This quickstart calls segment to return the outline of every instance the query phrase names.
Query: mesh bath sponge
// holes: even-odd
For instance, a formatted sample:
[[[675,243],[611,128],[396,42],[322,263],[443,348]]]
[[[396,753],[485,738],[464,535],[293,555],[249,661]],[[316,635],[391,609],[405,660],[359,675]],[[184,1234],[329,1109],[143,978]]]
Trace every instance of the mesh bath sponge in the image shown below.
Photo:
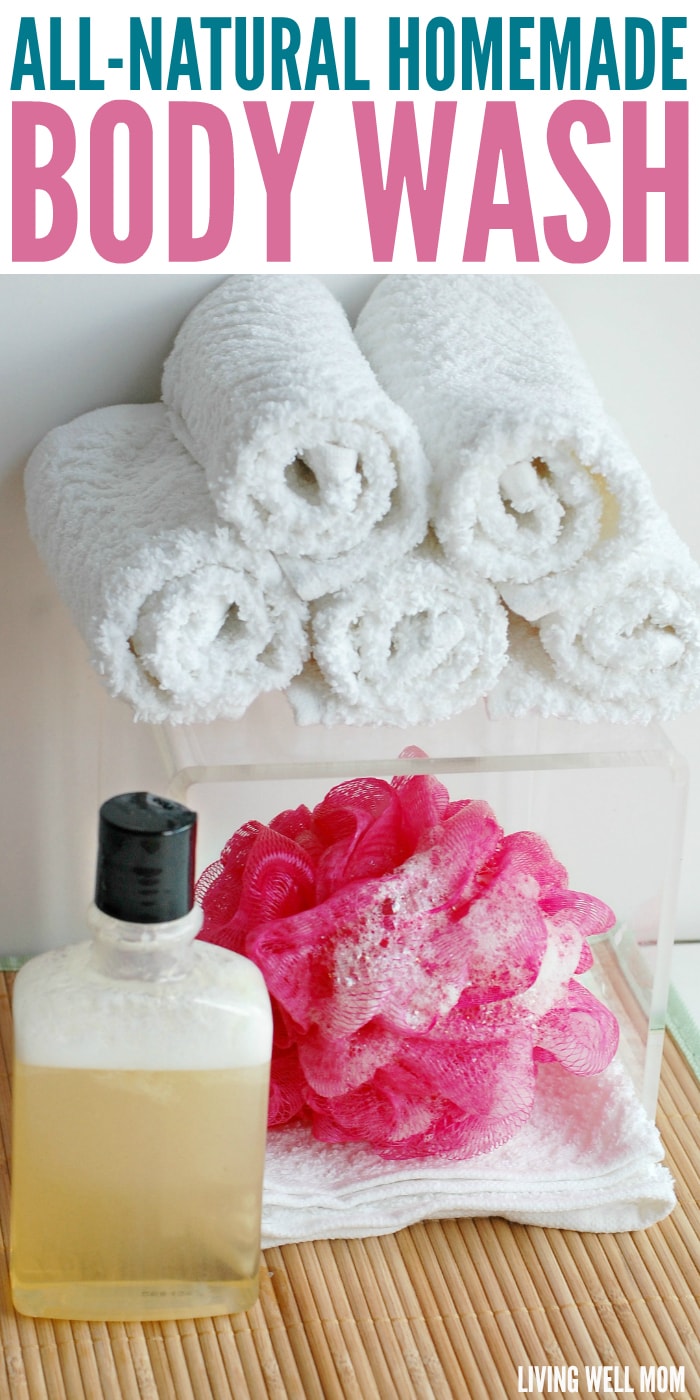
[[[613,1015],[578,979],[593,962],[587,939],[613,926],[614,914],[599,898],[568,889],[567,873],[541,837],[528,831],[505,835],[485,801],[454,800],[435,776],[413,775],[391,779],[363,778],[335,785],[313,810],[303,806],[280,813],[269,825],[251,821],[237,830],[197,886],[205,917],[201,936],[250,957],[264,974],[272,1000],[275,1024],[269,1127],[307,1120],[318,1140],[369,1142],[380,1155],[397,1159],[476,1155],[504,1143],[528,1121],[534,1102],[538,1064],[554,1059],[574,1074],[597,1074],[613,1059],[619,1030]]]

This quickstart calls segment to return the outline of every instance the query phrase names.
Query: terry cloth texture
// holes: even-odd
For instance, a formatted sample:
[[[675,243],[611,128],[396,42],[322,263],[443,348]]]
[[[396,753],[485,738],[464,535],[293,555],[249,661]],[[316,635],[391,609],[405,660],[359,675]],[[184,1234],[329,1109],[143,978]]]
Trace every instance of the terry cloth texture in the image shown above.
[[[574,718],[581,721],[642,722],[671,718],[700,703],[700,569],[660,511],[653,543],[630,551],[604,573],[590,561],[570,584],[564,577],[550,600],[558,605],[535,626],[512,614],[509,625],[509,659],[487,704],[492,715],[522,715],[534,709],[545,716]],[[518,590],[514,585],[506,594],[516,603]]]
[[[25,472],[29,527],[42,557],[89,648],[91,659],[112,694],[130,701],[137,718],[149,721],[197,721],[239,716],[260,692],[285,687],[307,658],[306,607],[292,591],[271,554],[258,548],[253,556],[234,529],[217,518],[203,472],[171,432],[162,405],[126,405],[94,411],[50,432],[33,452]]]
[[[448,564],[435,537],[430,534],[420,547],[388,569],[374,572],[360,583],[311,605],[310,639],[313,658],[289,686],[289,697],[298,723],[384,723],[411,725],[444,719],[472,705],[493,687],[506,659],[507,615],[493,586],[461,567]]]
[[[459,558],[495,583],[531,583],[572,568],[593,554],[602,567],[650,532],[655,505],[644,473],[609,421],[599,395],[567,327],[540,286],[523,276],[455,275],[438,276],[405,275],[388,277],[377,286],[359,317],[355,335],[386,391],[414,417],[433,470],[434,525],[449,557]]]
[[[339,301],[314,277],[282,274],[232,276],[197,305],[183,324],[164,369],[162,390],[172,429],[203,467],[219,516],[236,524],[250,548],[272,550],[300,595],[309,600],[352,584],[380,564],[395,559],[421,541],[426,531],[428,467],[417,432],[404,411],[389,400],[360,351]]]
[[[361,1146],[318,1143],[304,1127],[281,1128],[269,1133],[263,1204],[263,1247],[315,1239],[359,1237],[389,1233],[421,1220],[497,1214],[515,1222],[582,1231],[609,1232],[643,1229],[668,1215],[675,1202],[672,1177],[661,1164],[663,1151],[658,1132],[638,1102],[626,1070],[616,1061],[602,1075],[578,1079],[552,1063],[540,1067],[535,1107],[527,1126],[507,1143],[482,1156],[463,1161],[390,1163]]]
[[[468,560],[473,571],[494,583],[510,612],[508,660],[488,701],[492,716],[520,716],[530,711],[582,721],[645,722],[670,718],[700,702],[700,571],[656,502],[644,472],[608,415],[566,326],[541,288],[524,276],[387,277],[374,291],[358,320],[357,337],[386,389],[411,410],[433,467],[433,520],[448,559]]]

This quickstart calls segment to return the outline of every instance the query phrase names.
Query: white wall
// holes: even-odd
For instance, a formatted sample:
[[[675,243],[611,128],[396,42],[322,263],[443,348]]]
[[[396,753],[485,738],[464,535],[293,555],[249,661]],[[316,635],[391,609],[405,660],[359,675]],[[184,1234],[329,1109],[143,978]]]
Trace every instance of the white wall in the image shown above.
[[[205,275],[12,276],[0,278],[0,646],[3,659],[0,687],[0,955],[34,950],[82,935],[82,910],[90,896],[97,806],[108,792],[162,783],[160,764],[150,731],[132,723],[127,707],[106,697],[86,660],[83,645],[33,550],[24,521],[21,470],[25,457],[46,430],[88,409],[110,403],[158,398],[160,366],[183,315],[218,278]],[[700,559],[700,450],[695,409],[700,383],[700,277],[566,275],[542,279],[574,331],[611,412],[619,419],[651,478],[658,497]],[[691,762],[693,781],[679,922],[680,936],[700,937],[700,864],[691,858],[700,840],[700,719],[697,711],[667,726],[672,737]],[[375,278],[326,277],[354,316]]]

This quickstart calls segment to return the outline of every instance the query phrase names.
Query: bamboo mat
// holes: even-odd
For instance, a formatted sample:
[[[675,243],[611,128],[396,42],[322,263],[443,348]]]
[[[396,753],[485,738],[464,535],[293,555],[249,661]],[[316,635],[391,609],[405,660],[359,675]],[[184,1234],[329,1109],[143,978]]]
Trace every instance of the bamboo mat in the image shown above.
[[[645,1232],[601,1236],[512,1225],[499,1219],[429,1222],[382,1238],[289,1246],[266,1251],[259,1302],[245,1315],[188,1322],[101,1324],[36,1321],[16,1316],[11,1304],[5,1256],[2,1265],[0,1400],[94,1400],[161,1400],[161,1396],[197,1400],[414,1400],[514,1400],[529,1385],[528,1367],[578,1367],[579,1394],[585,1400],[605,1394],[604,1381],[592,1388],[586,1384],[586,1367],[611,1367],[607,1386],[634,1396],[675,1394],[700,1400],[700,1086],[673,1041],[667,1037],[659,1121],[680,1201],[669,1219]],[[4,1064],[0,1064],[0,1133],[4,1159],[0,1175],[0,1227],[6,1245],[9,1214],[8,1136],[10,1099],[11,975],[0,974],[0,1027]],[[641,1390],[641,1367],[659,1367],[653,1388]],[[685,1387],[671,1392],[672,1369],[684,1367]],[[534,1378],[532,1393],[555,1394],[545,1383],[540,1391]]]

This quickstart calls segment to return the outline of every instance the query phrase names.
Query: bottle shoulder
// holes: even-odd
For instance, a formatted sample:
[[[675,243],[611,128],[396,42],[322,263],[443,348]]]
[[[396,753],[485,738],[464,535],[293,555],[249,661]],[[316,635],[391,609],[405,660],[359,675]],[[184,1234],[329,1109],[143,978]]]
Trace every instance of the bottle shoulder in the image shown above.
[[[13,999],[45,993],[79,997],[85,988],[96,994],[129,989],[134,996],[189,1000],[213,990],[245,997],[267,996],[264,980],[259,968],[244,956],[203,940],[194,940],[187,950],[181,970],[160,977],[114,976],[104,972],[94,939],[87,939],[33,956],[16,974]]]
[[[150,979],[107,976],[102,969],[93,939],[41,954],[23,966],[16,978],[13,999],[16,1057],[26,1063],[118,1068],[216,1068],[261,1063],[269,1059],[272,1029],[269,998],[260,970],[246,958],[197,940],[189,948],[179,975]]]

